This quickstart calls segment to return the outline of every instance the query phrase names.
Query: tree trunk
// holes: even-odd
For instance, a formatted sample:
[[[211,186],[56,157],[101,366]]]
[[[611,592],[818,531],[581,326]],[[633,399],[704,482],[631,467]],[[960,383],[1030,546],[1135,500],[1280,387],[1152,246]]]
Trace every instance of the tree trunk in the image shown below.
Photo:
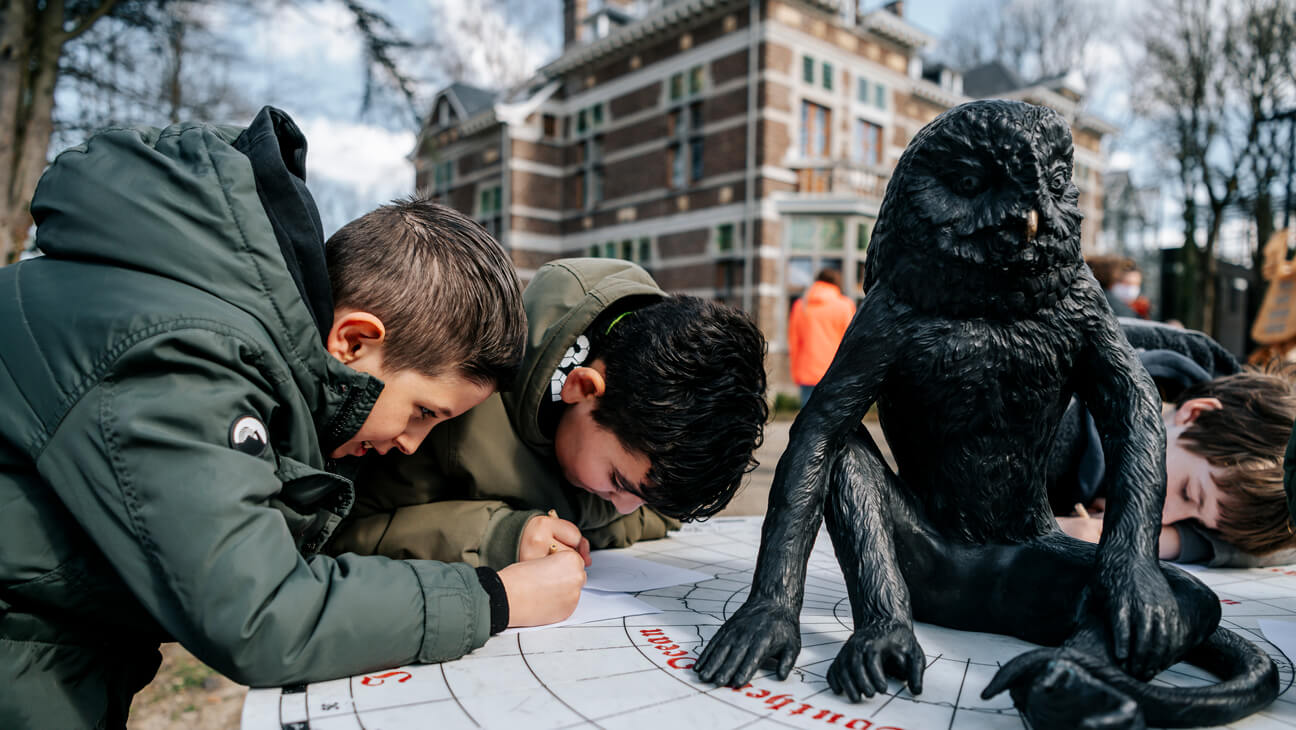
[[[31,223],[30,200],[47,161],[48,146],[53,130],[54,93],[59,71],[59,60],[66,43],[82,33],[112,10],[119,0],[104,0],[69,27],[70,19],[66,16],[64,0],[48,0],[43,9],[28,0],[0,0],[0,119],[0,265],[16,260],[26,242]]]
[[[1184,242],[1179,260],[1183,270],[1177,275],[1178,283],[1176,294],[1176,314],[1188,328],[1198,329],[1202,326],[1201,319],[1200,299],[1195,295],[1200,289],[1200,273],[1199,250],[1196,240],[1197,216],[1197,205],[1190,192],[1185,196],[1183,217],[1184,221]]]

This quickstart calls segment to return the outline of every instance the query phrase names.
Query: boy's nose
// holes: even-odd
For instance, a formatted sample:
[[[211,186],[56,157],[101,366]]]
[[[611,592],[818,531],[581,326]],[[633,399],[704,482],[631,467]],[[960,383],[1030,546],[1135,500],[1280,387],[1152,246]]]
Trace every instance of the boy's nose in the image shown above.
[[[405,434],[401,434],[394,439],[393,442],[397,449],[406,455],[412,455],[417,449],[423,438],[415,438]]]
[[[1162,522],[1163,525],[1168,525],[1188,519],[1194,516],[1187,507],[1183,500],[1168,495],[1163,509]]]

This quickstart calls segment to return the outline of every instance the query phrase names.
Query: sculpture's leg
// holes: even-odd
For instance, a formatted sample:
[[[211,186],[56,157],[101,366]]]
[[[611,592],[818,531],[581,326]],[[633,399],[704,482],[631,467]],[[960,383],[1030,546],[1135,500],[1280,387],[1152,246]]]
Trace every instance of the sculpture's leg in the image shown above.
[[[862,425],[848,437],[831,470],[825,514],[827,528],[842,570],[851,604],[855,631],[837,656],[827,676],[831,688],[857,702],[861,693],[867,697],[886,690],[886,675],[905,681],[913,694],[920,693],[925,657],[913,634],[909,593],[893,539],[893,530],[912,532],[920,529],[914,511],[905,505],[902,489],[896,476],[890,471],[868,431]]]

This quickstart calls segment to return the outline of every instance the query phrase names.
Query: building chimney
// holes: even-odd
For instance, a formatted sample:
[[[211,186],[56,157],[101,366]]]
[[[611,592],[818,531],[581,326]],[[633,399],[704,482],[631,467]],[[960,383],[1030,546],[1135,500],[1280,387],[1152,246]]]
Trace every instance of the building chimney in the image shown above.
[[[564,51],[580,43],[580,31],[582,23],[586,16],[588,0],[563,0],[563,43]]]

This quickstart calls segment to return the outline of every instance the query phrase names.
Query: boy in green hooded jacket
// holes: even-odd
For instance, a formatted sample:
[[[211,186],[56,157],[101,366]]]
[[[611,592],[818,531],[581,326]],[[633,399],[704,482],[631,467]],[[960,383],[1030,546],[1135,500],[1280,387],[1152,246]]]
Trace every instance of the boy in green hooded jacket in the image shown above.
[[[356,508],[327,548],[336,555],[347,551],[458,561],[498,568],[548,555],[563,545],[587,555],[589,548],[622,547],[639,540],[664,537],[680,520],[710,516],[726,506],[752,467],[768,414],[763,336],[748,316],[734,308],[696,297],[667,295],[639,265],[617,259],[562,259],[541,267],[522,295],[529,322],[526,354],[513,386],[435,431],[415,455],[390,455],[366,465]]]
[[[61,154],[43,175],[31,205],[43,257],[0,269],[0,722],[2,728],[123,727],[133,694],[150,681],[159,664],[158,642],[174,640],[236,682],[261,686],[318,681],[407,663],[453,660],[506,626],[553,622],[571,614],[585,578],[581,559],[571,550],[499,571],[459,564],[319,554],[355,499],[347,457],[371,451],[414,451],[435,424],[466,411],[511,378],[523,349],[525,326],[517,279],[505,254],[480,226],[446,208],[415,200],[386,206],[346,226],[325,245],[318,215],[304,183],[305,139],[287,115],[267,107],[246,130],[189,123],[162,129],[110,129]]]

